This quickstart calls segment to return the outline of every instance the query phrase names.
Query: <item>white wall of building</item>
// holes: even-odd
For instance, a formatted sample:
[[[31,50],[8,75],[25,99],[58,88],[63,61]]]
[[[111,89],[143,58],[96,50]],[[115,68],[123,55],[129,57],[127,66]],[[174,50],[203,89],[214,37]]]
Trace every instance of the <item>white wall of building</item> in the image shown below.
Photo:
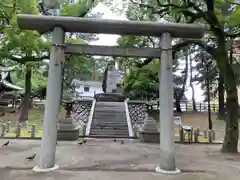
[[[102,88],[102,82],[100,81],[84,81],[76,80],[77,79],[73,80],[73,84],[75,85],[75,95],[74,95],[76,99],[91,99],[93,98],[95,94],[103,93]]]

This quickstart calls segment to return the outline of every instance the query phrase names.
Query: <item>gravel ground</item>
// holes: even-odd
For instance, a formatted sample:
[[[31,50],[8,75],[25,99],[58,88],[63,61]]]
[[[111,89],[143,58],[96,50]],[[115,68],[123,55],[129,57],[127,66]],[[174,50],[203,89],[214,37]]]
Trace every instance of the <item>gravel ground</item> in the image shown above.
[[[83,180],[118,180],[122,179],[129,180],[135,179],[142,180],[172,180],[176,179],[181,180],[208,180],[217,179],[222,180],[229,179],[234,180],[240,178],[240,155],[224,155],[219,152],[220,145],[202,145],[198,144],[190,145],[184,145],[176,144],[176,163],[178,168],[182,170],[182,173],[177,175],[163,175],[154,172],[155,167],[159,165],[160,161],[159,156],[159,144],[142,144],[137,141],[125,140],[123,145],[118,142],[114,143],[111,139],[104,139],[100,140],[94,139],[89,139],[87,143],[81,146],[74,142],[59,142],[57,146],[56,158],[56,162],[60,167],[58,171],[47,173],[36,173],[32,172],[32,168],[37,164],[39,158],[38,156],[40,141],[24,140],[12,140],[8,147],[4,147],[0,148],[0,180],[48,180],[58,179],[63,180],[67,179],[72,180],[82,179]],[[26,157],[31,155],[37,153],[36,159],[32,161],[25,160]],[[0,140],[0,144],[6,142],[6,140]]]

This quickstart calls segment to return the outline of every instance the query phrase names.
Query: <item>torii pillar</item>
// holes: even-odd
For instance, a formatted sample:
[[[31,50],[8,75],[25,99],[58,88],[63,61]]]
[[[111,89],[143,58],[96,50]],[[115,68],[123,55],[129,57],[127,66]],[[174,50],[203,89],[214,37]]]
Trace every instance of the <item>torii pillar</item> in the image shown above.
[[[49,65],[48,80],[46,98],[43,127],[43,132],[41,144],[41,150],[39,164],[38,166],[34,167],[33,171],[40,172],[46,172],[58,169],[58,167],[55,163],[55,157],[57,137],[57,125],[59,112],[59,108],[61,96],[62,72],[62,67],[64,59],[64,45],[63,47],[64,42],[65,34],[64,30],[60,27],[55,27],[53,30],[52,39],[52,43],[50,59]]]

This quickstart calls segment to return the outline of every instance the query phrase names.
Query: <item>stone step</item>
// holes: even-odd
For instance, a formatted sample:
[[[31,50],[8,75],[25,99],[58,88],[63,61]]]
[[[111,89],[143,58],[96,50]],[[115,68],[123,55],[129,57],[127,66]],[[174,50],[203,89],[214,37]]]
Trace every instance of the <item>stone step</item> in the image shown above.
[[[125,108],[117,107],[95,107],[95,110],[98,111],[117,111],[122,112],[120,111],[125,111]]]
[[[104,120],[108,120],[119,121],[124,120],[125,121],[126,120],[126,116],[111,116],[103,115],[105,116],[101,115],[95,115],[94,114],[93,119],[97,119],[98,120],[99,119]]]
[[[92,125],[96,125],[111,126],[127,126],[127,122],[121,121],[123,122],[116,122],[110,121],[112,122],[101,121],[103,122],[99,121],[94,121],[93,120]]]
[[[106,131],[108,130],[100,130],[94,129],[96,130],[92,130],[91,129],[90,134],[101,135],[111,135],[116,134],[114,135],[118,134],[121,135],[125,134],[128,135],[128,131],[126,130],[117,130],[119,131],[113,130],[115,131],[111,130]]]
[[[94,116],[93,119],[93,121],[97,121],[110,122],[118,122],[127,121],[125,117],[116,117],[118,118],[112,117],[108,117],[98,116]]]
[[[129,139],[129,135],[90,135],[87,137],[92,138],[114,138],[112,139],[116,138],[120,138],[123,139],[124,138]]]
[[[100,124],[105,123],[110,125],[111,124],[127,124],[127,120],[121,119],[117,120],[113,119],[95,119],[91,122],[94,124]]]
[[[102,128],[99,126],[92,126],[92,128],[91,126],[92,130],[96,130],[107,131],[112,130],[110,131],[115,131],[124,130],[128,131],[128,127],[121,126],[111,127],[102,127]]]
[[[91,123],[94,125],[104,125],[108,126],[115,125],[124,125],[122,126],[127,125],[127,122],[123,121],[108,121],[104,120],[106,121],[102,120],[103,121],[99,120],[96,120]]]
[[[107,114],[114,115],[116,114],[119,115],[117,114],[124,115],[127,113],[124,111],[106,111],[100,110],[102,111],[96,111],[95,109],[94,114]]]
[[[98,105],[111,106],[124,106],[124,102],[103,102],[99,101],[95,103]]]
[[[102,135],[107,136],[128,136],[128,132],[90,132],[90,135],[101,135],[104,136]]]
[[[117,123],[126,122],[127,124],[127,122],[126,118],[119,118],[109,117],[111,118],[105,117],[93,117],[92,123],[93,122],[105,122],[109,123],[113,122]]]
[[[92,116],[97,117],[112,117],[116,118],[121,117],[119,118],[126,117],[126,115],[124,114],[115,114],[111,113],[113,114],[109,113],[110,114],[106,113],[94,113],[94,115]]]
[[[100,105],[102,106],[98,105],[94,107],[97,109],[101,109],[106,110],[107,109],[120,110],[125,110],[125,107],[121,106],[120,107],[116,106],[104,106]]]
[[[105,109],[95,108],[95,112],[107,112],[111,113],[111,112],[115,113],[120,112],[125,112],[125,109],[118,109],[120,108],[112,109],[107,108],[109,109],[103,108]]]
[[[127,123],[103,123],[97,122],[95,123],[96,122],[92,123],[92,126],[100,126],[98,127],[102,126],[109,127],[114,127],[118,126],[127,127]]]
[[[111,117],[126,117],[126,114],[124,113],[108,113],[98,112],[94,112],[93,116],[97,116],[100,117],[98,116]]]
[[[94,113],[95,112],[97,112],[102,113],[100,112],[109,113],[125,113],[125,110],[113,109],[112,110],[106,109],[95,109]]]
[[[123,136],[128,137],[128,127],[126,117],[125,108],[125,104],[122,102],[97,102],[95,107],[92,124],[91,126],[90,135],[97,136],[108,136],[106,137],[112,136],[117,137],[121,137]]]
[[[113,137],[111,138],[118,137],[126,137],[126,138],[130,136],[127,134],[90,134],[90,136],[99,137],[110,137],[108,138]]]
[[[92,127],[91,130],[92,131],[104,132],[102,131],[106,132],[113,131],[117,132],[124,131],[128,132],[128,128],[126,127],[110,127],[101,129],[100,127]]]
[[[95,107],[98,108],[104,108],[102,109],[111,108],[116,108],[114,109],[118,108],[121,109],[125,109],[125,105],[119,105],[121,106],[117,105],[119,106],[113,105],[108,106],[110,105],[104,105],[96,104]]]
[[[121,119],[117,120],[113,119],[93,119],[92,124],[109,124],[107,125],[115,124],[121,124],[119,125],[123,124],[127,124],[127,120]]]
[[[93,122],[94,120],[99,121],[101,121],[99,120],[106,122],[104,121],[109,122],[115,122],[128,121],[125,119],[127,118],[123,116],[113,117],[99,116],[94,116],[93,118]]]
[[[103,128],[105,129],[96,128],[92,128],[90,132],[106,133],[112,133],[110,132],[119,133],[125,132],[123,133],[128,133],[128,129],[124,128],[120,129],[114,129],[110,128],[112,129],[108,128],[110,129],[106,128],[107,129]]]
[[[94,114],[93,117],[95,119],[108,119],[106,120],[111,119],[109,120],[114,119],[115,121],[115,119],[119,120],[126,119],[126,116],[124,115],[116,115],[116,116],[104,114]]]
[[[125,107],[125,104],[124,103],[118,104],[116,104],[112,103],[114,104],[110,103],[103,103],[97,102],[96,105],[96,107]]]
[[[104,104],[100,103],[96,103],[96,107],[105,107],[103,108],[107,107],[105,108],[110,107],[120,107],[125,108],[125,104],[106,104],[102,103]]]

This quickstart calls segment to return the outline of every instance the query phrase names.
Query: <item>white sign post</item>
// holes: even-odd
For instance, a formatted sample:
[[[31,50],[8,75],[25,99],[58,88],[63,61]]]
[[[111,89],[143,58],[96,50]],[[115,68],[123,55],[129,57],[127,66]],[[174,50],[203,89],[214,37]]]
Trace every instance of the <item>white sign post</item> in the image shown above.
[[[181,116],[174,116],[174,124],[177,125],[181,125],[182,124],[181,120]]]

